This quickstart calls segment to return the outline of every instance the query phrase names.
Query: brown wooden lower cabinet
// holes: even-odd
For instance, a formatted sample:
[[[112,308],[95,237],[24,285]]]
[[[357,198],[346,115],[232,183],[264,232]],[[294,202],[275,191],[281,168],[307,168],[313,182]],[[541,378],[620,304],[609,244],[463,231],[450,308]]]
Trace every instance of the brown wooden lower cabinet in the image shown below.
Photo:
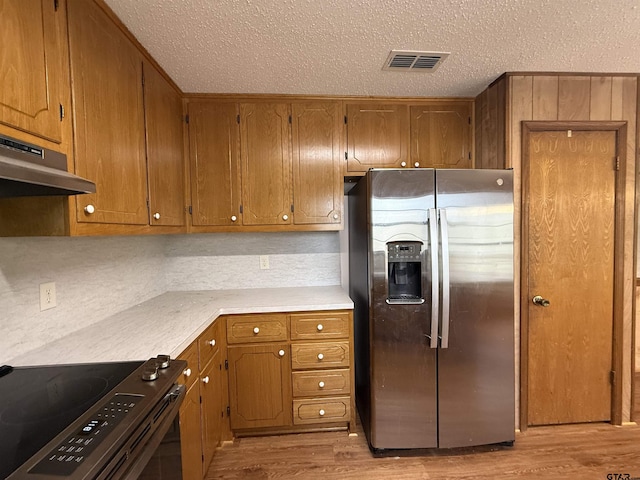
[[[225,440],[231,440],[233,436],[339,429],[351,430],[352,423],[356,420],[354,387],[352,311],[332,311],[228,315],[217,318],[179,357],[189,363],[180,381],[188,388],[180,413],[183,466],[183,478],[190,480],[202,479],[214,458],[216,448]]]

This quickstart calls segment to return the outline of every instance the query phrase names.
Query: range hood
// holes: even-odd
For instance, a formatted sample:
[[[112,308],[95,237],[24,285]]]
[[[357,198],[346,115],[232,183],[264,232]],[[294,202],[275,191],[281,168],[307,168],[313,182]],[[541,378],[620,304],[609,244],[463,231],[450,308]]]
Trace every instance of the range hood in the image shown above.
[[[67,172],[67,162],[66,155],[41,147],[16,140],[9,137],[0,136],[0,197],[71,195],[96,192],[96,185],[90,181]]]

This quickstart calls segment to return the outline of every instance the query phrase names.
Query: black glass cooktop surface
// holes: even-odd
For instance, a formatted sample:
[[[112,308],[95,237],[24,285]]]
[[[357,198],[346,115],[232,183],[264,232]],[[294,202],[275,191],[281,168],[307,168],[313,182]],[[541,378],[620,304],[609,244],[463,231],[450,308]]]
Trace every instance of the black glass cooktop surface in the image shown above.
[[[104,396],[141,365],[142,361],[124,362],[26,367],[16,367],[9,373],[0,378],[0,479],[4,479]]]

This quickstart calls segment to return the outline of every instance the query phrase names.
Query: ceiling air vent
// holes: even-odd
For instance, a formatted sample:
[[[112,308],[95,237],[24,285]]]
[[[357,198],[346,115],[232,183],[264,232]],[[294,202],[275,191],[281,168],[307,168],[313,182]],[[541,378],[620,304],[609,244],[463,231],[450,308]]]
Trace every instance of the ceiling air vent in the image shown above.
[[[434,72],[444,61],[450,53],[440,52],[408,51],[392,50],[386,60],[383,70],[396,71],[430,72]]]

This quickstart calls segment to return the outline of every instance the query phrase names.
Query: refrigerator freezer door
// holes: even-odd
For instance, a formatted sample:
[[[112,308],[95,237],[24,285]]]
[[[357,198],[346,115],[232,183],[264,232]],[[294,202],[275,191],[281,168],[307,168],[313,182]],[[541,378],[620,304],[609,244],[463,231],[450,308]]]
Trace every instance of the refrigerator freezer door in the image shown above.
[[[470,446],[513,441],[515,437],[514,331],[513,248],[513,195],[512,172],[504,170],[437,170],[436,175],[436,204],[440,211],[445,210],[448,235],[449,265],[449,311],[448,346],[438,350],[439,448]]]
[[[430,348],[431,328],[430,314],[432,305],[431,290],[431,253],[428,235],[428,210],[434,207],[434,170],[393,170],[372,170],[369,175],[369,189],[371,227],[370,234],[370,282],[371,287],[370,310],[370,344],[371,372],[370,381],[371,423],[368,438],[373,449],[431,448],[437,447],[436,349]],[[397,304],[388,302],[388,254],[390,242],[419,242],[421,246],[422,297],[425,301],[420,304]]]

